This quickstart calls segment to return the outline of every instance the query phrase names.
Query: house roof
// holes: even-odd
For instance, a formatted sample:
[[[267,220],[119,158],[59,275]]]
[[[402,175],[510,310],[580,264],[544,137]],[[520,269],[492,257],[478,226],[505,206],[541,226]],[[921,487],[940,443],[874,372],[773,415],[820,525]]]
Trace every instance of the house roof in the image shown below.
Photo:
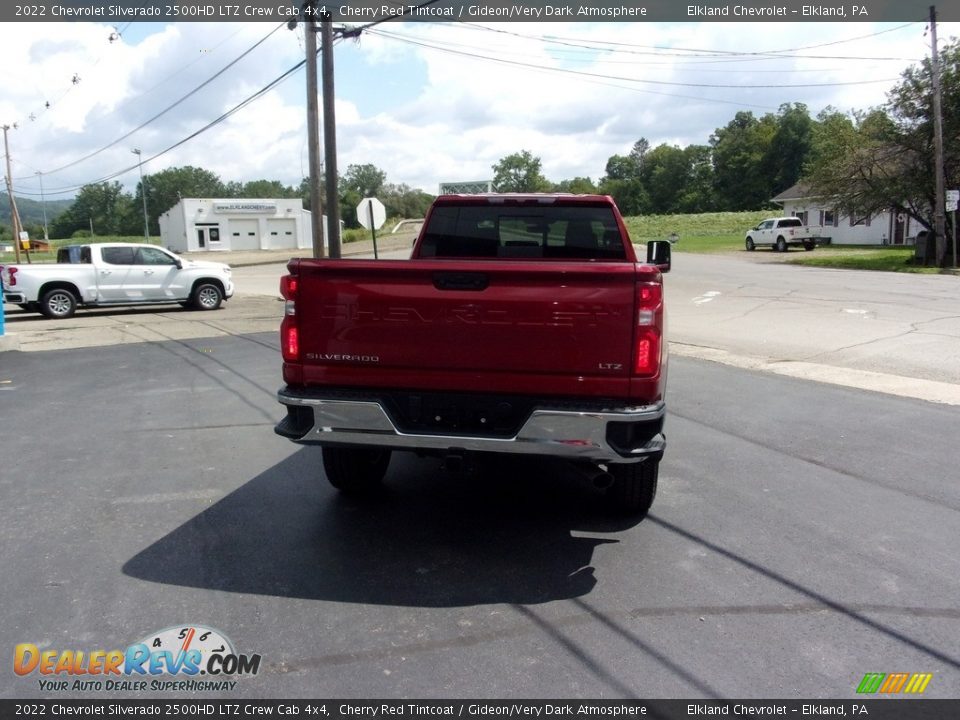
[[[804,199],[814,197],[811,193],[811,188],[807,183],[800,182],[785,190],[771,199],[771,201],[781,203],[789,200]]]

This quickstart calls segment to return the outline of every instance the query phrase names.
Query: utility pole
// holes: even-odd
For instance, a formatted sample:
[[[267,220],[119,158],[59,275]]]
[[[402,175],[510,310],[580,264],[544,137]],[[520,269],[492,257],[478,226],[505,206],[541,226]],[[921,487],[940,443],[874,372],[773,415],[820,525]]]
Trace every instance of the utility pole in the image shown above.
[[[38,170],[35,174],[38,176],[40,185],[41,195],[41,202],[43,217],[44,237],[44,241],[48,243],[49,242],[47,217],[45,207],[45,200],[42,177],[42,172]]]
[[[341,258],[340,237],[340,216],[337,192],[338,170],[337,165],[334,77],[333,34],[330,15],[325,13],[321,23],[322,31],[322,82],[324,118],[325,174],[327,213],[327,224],[329,235],[330,258]]]
[[[930,6],[930,22],[932,49],[931,70],[933,101],[934,143],[935,183],[934,216],[934,230],[936,238],[936,262],[938,266],[943,266],[947,249],[945,229],[945,194],[943,129],[941,103],[940,68],[938,52],[936,14],[935,6]]]
[[[146,195],[146,188],[143,174],[142,161],[142,153],[140,149],[135,148],[130,151],[138,156],[138,164],[140,172],[141,186],[141,192],[143,204],[144,232],[144,242],[149,244],[148,219]]]
[[[13,230],[13,237],[15,252],[15,258],[17,263],[21,263],[20,250],[20,243],[18,215],[15,208],[15,203],[13,194],[12,177],[10,162],[10,156],[8,138],[9,125],[4,124],[3,127],[5,152],[6,160],[6,183],[10,205]]]
[[[304,6],[306,21],[304,27],[306,54],[306,72],[308,123],[308,152],[310,184],[311,222],[313,241],[313,258],[321,258],[325,256],[323,225],[323,206],[320,187],[321,182],[320,173],[319,120],[316,23],[317,0],[307,0]]]

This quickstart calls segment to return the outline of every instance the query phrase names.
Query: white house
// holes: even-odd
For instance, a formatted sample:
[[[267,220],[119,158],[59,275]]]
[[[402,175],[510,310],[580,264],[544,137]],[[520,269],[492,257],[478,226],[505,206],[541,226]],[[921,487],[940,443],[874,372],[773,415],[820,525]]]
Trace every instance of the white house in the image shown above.
[[[164,246],[178,252],[244,250],[305,249],[312,247],[311,213],[304,209],[300,199],[228,199],[182,198],[177,204],[159,217],[161,241]]]
[[[864,218],[854,217],[841,214],[824,199],[813,195],[807,186],[800,182],[771,199],[773,203],[783,205],[784,215],[800,217],[806,225],[822,225],[824,236],[830,237],[833,244],[882,245],[901,245],[912,239],[923,226],[904,214],[890,210]]]

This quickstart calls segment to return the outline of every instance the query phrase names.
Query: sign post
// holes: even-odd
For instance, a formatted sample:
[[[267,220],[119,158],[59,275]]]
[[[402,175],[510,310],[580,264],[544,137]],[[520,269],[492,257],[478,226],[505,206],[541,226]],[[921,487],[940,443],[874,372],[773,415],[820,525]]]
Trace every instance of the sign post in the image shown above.
[[[376,229],[381,228],[386,219],[386,215],[385,206],[376,198],[364,198],[357,206],[356,211],[358,222],[365,228],[371,230],[373,242],[374,256],[378,260],[378,253],[376,239]]]
[[[945,210],[953,213],[952,234],[953,268],[958,268],[957,249],[957,215],[958,203],[960,203],[960,190],[956,189],[946,190]]]

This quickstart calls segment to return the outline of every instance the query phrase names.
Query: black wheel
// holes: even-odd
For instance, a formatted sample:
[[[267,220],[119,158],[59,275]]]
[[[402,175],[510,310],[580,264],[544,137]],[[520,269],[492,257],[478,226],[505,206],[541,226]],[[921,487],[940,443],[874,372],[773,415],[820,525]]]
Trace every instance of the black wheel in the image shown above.
[[[73,293],[68,290],[60,288],[56,288],[45,293],[41,299],[39,309],[42,314],[48,318],[57,319],[61,319],[68,318],[74,314],[77,306],[77,301]]]
[[[747,237],[745,243],[745,247],[747,251],[755,251],[755,243],[751,237]]]
[[[627,464],[611,464],[608,468],[614,479],[607,491],[607,498],[615,512],[644,518],[647,514],[656,494],[658,478],[659,459],[648,459],[642,462]]]
[[[191,303],[193,307],[199,310],[215,310],[219,308],[223,299],[223,293],[218,285],[211,283],[200,283],[194,289],[191,298]]]
[[[354,448],[324,447],[322,452],[324,469],[328,480],[336,489],[348,494],[357,494],[368,493],[380,485],[386,473],[390,461],[391,450],[379,448]]]
[[[815,243],[813,242],[804,242],[803,246],[805,251],[811,251],[815,249]]]
[[[776,252],[787,252],[788,247],[784,238],[782,237],[778,237],[775,246]]]

